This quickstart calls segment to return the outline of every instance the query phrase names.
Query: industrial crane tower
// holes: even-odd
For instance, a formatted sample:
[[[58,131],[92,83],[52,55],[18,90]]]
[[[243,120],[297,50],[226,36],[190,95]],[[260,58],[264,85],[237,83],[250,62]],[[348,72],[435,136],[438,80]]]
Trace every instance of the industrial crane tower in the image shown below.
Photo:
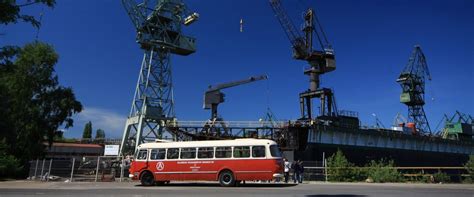
[[[425,103],[425,76],[431,81],[431,76],[429,72],[425,57],[419,45],[416,45],[413,50],[408,62],[404,69],[398,77],[397,82],[402,86],[402,92],[400,96],[400,102],[408,106],[408,122],[415,124],[413,129],[415,129],[414,132],[424,134],[431,134],[431,130],[423,107]]]
[[[170,60],[171,54],[186,56],[196,52],[194,38],[183,35],[181,30],[182,24],[188,25],[194,22],[200,16],[196,13],[188,13],[186,6],[181,0],[157,0],[153,1],[145,0],[138,2],[135,0],[122,0],[122,3],[128,14],[137,32],[136,40],[144,52],[135,92],[130,111],[124,130],[120,151],[122,155],[134,152],[140,143],[157,139],[162,139],[167,125],[172,124],[175,119],[172,78],[172,72]],[[167,132],[172,136],[171,132]]]
[[[312,103],[312,98],[320,98],[320,111],[319,116],[324,116],[328,117],[333,116],[337,116],[337,109],[334,100],[334,95],[331,89],[320,87],[320,76],[326,73],[334,71],[336,68],[335,56],[334,51],[326,36],[326,35],[318,19],[314,10],[310,8],[305,12],[303,17],[305,22],[301,31],[297,29],[284,9],[280,0],[269,0],[272,9],[281,26],[284,30],[293,48],[293,59],[300,60],[307,62],[310,67],[304,70],[304,74],[309,76],[310,85],[308,89],[300,94],[301,120],[313,120]],[[315,45],[313,40],[316,40],[319,45]],[[305,36],[301,35],[302,32]]]

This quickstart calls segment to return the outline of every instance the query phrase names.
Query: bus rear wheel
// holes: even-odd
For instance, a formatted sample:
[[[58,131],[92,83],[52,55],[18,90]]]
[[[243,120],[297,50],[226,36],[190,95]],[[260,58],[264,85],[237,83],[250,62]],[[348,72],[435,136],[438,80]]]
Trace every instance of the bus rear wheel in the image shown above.
[[[145,186],[151,186],[155,184],[155,181],[152,173],[147,171],[148,172],[144,172],[141,176],[140,180],[142,185]]]
[[[235,178],[232,172],[227,170],[222,172],[219,175],[219,182],[221,186],[228,187],[235,186]]]

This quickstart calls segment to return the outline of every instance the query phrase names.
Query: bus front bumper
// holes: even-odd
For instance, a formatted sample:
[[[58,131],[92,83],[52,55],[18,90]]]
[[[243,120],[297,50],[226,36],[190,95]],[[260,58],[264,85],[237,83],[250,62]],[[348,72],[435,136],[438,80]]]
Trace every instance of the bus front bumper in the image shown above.
[[[138,180],[138,173],[132,173],[134,174],[131,173],[128,175],[130,179],[131,178],[133,180]]]
[[[278,173],[274,173],[273,176],[275,178],[280,178],[284,177],[284,174]]]

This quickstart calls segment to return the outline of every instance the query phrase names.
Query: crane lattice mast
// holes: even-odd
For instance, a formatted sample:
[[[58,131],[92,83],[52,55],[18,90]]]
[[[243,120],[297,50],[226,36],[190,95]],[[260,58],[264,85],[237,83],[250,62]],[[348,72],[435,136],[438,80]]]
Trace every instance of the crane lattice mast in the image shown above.
[[[418,132],[422,134],[431,134],[431,130],[423,107],[425,103],[425,82],[426,78],[431,81],[431,76],[429,72],[427,64],[426,59],[419,45],[416,45],[413,50],[407,64],[399,76],[397,82],[402,86],[402,92],[400,96],[400,102],[408,106],[408,122],[415,123],[415,132]]]
[[[188,25],[194,22],[200,16],[196,13],[188,13],[186,6],[181,0],[157,0],[153,1],[145,0],[138,2],[135,0],[122,0],[122,3],[134,26],[137,32],[136,41],[144,52],[143,58],[134,96],[131,107],[130,113],[126,122],[121,145],[121,154],[133,153],[136,149],[138,145],[146,141],[150,141],[163,138],[166,131],[166,126],[175,120],[172,77],[172,66],[170,62],[171,54],[186,56],[195,52],[195,39],[191,37],[183,35],[181,31],[182,24]],[[173,134],[168,132],[170,136]]]

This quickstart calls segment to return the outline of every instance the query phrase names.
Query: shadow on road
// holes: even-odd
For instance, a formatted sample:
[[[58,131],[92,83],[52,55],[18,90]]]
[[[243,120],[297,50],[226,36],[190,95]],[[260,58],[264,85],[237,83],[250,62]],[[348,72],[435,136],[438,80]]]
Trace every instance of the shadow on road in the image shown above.
[[[221,187],[219,183],[187,183],[171,182],[171,183],[163,185],[153,186],[150,187],[158,187],[156,188],[163,187]],[[246,183],[244,184],[240,184],[236,187],[256,187],[254,188],[261,187],[292,187],[297,185],[298,184],[294,184],[274,183]],[[140,184],[137,185],[137,187],[146,187],[148,186],[143,186]]]
[[[315,195],[306,195],[306,197],[366,197],[366,195],[361,195],[345,194],[317,194]]]

